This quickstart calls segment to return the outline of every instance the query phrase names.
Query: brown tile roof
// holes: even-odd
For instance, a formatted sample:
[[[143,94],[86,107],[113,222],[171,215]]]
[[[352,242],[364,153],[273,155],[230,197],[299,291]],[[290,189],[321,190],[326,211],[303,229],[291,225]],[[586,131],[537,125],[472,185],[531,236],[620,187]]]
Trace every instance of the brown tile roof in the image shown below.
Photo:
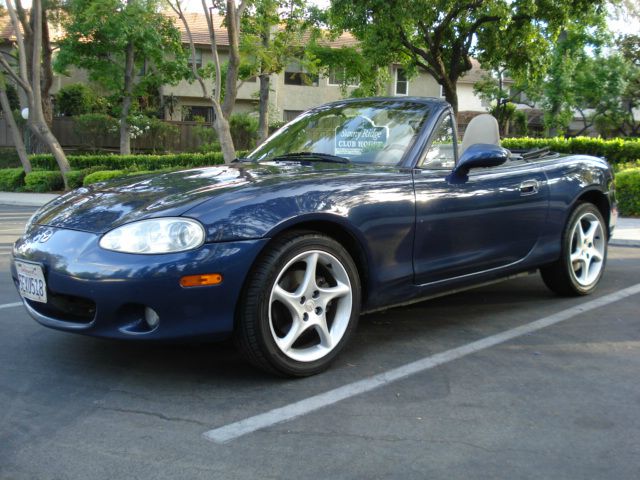
[[[203,13],[195,12],[185,12],[185,17],[190,28],[194,43],[198,45],[210,45],[210,40],[206,18]],[[213,19],[216,38],[216,42],[218,46],[229,46],[229,42],[227,30],[224,24],[224,16],[214,15]],[[337,38],[323,42],[321,42],[334,48],[340,48],[344,46],[354,46],[358,45],[358,41],[349,33],[344,33]],[[168,17],[173,18],[176,25],[181,33],[182,41],[187,44],[188,40],[187,34],[182,22],[173,11],[166,12]],[[309,42],[310,36],[309,32],[302,37],[301,43]]]
[[[5,41],[15,41],[15,34],[9,15],[5,12],[0,18],[0,40]]]

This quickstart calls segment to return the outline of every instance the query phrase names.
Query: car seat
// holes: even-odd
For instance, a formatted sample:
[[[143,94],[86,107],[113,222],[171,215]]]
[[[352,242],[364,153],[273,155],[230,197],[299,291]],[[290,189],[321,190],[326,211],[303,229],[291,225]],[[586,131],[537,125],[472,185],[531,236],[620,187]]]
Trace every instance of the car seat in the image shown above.
[[[491,114],[482,114],[473,118],[469,123],[465,131],[462,142],[460,147],[459,154],[462,155],[466,149],[472,145],[480,143],[483,144],[492,144],[500,147],[500,137],[498,123],[496,119]]]

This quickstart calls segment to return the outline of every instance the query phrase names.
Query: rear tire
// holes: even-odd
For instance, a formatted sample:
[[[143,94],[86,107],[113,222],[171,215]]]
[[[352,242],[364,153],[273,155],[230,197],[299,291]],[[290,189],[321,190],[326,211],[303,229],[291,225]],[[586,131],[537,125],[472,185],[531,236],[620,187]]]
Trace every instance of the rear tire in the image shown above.
[[[543,281],[549,289],[560,295],[571,296],[588,295],[595,290],[603,274],[607,256],[607,240],[606,226],[602,215],[596,206],[590,203],[581,203],[574,210],[569,217],[562,236],[562,246],[560,259],[555,262],[540,269]]]
[[[244,356],[249,362],[265,371],[282,376],[299,377],[312,375],[325,370],[345,346],[356,327],[360,311],[360,282],[356,266],[349,254],[340,244],[331,238],[318,233],[294,231],[275,239],[259,259],[250,273],[240,301],[235,331],[236,343]]]

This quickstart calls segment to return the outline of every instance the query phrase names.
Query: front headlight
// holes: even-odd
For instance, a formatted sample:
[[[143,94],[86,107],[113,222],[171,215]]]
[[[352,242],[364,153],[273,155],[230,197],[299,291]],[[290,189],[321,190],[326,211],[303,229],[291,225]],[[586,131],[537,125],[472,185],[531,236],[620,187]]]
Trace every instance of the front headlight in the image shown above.
[[[130,223],[117,228],[104,235],[98,244],[104,249],[127,253],[148,254],[155,254],[179,252],[196,248],[204,243],[205,231],[202,225],[195,220],[185,218],[176,217],[172,218],[161,218],[144,220]]]

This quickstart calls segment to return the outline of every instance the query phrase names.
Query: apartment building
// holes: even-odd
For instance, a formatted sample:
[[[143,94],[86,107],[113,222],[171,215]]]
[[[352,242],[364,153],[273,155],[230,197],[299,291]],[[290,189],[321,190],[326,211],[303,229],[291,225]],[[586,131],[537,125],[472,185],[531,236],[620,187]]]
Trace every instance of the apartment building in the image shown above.
[[[340,72],[330,72],[326,75],[309,75],[297,62],[291,62],[282,73],[271,75],[270,109],[271,121],[287,121],[296,117],[299,113],[317,105],[341,99],[358,85],[350,86],[344,91],[339,80]],[[166,100],[165,119],[175,121],[189,121],[198,116],[210,121],[213,114],[209,101],[203,98],[199,83],[184,80],[175,85],[161,86],[161,94]],[[406,71],[399,65],[391,65],[389,69],[390,79],[386,94],[390,96],[419,96],[442,97],[442,87],[428,74],[423,72],[409,78]],[[485,112],[488,108],[473,91],[473,86],[485,73],[474,59],[472,70],[458,81],[459,111]],[[191,60],[198,66],[205,65],[212,60],[206,17],[201,13],[190,12],[186,14],[196,49],[196,55]],[[237,96],[235,112],[257,112],[259,84],[256,78],[241,82]],[[229,41],[222,17],[214,16],[214,23],[220,61],[224,63],[228,59]],[[67,84],[89,82],[86,72],[74,69],[70,76],[56,75],[52,91],[52,95]],[[14,35],[7,15],[0,19],[0,48],[6,51],[10,50]],[[328,44],[333,48],[357,46],[357,40],[349,34],[344,34]],[[182,34],[183,43],[188,44],[188,38],[181,21],[171,13]]]

